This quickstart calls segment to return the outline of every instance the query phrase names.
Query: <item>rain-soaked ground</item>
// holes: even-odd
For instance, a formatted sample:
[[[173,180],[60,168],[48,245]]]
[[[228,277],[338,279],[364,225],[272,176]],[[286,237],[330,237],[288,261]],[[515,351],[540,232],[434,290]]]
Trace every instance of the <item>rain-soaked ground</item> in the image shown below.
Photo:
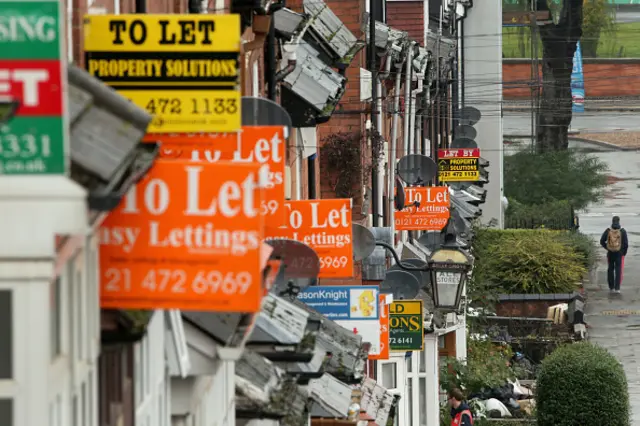
[[[621,288],[621,294],[609,294],[606,276],[606,258],[602,256],[598,264],[594,282],[588,289],[588,300],[586,309],[590,340],[603,346],[615,355],[624,366],[627,376],[632,409],[632,425],[640,425],[640,152],[611,151],[596,154],[608,163],[610,168],[609,186],[603,203],[590,206],[587,211],[579,213],[581,231],[591,236],[598,241],[614,215],[620,216],[622,225],[628,232],[630,247],[625,261],[624,278]],[[598,246],[602,255],[605,251]]]

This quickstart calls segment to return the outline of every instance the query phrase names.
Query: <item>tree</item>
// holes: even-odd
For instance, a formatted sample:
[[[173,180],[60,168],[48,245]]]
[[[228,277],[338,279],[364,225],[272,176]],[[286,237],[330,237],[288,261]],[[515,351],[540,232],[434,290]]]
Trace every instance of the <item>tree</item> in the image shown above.
[[[573,58],[577,43],[582,35],[583,13],[583,0],[546,0],[553,16],[553,23],[540,26],[539,31],[542,44],[542,91],[540,99],[537,136],[538,144],[538,150],[542,152],[564,150],[568,149],[568,130],[572,117],[571,75]],[[545,0],[538,0],[539,4]]]
[[[615,8],[610,4],[608,0],[584,0],[583,7],[583,23],[582,27],[583,33],[581,41],[582,52],[584,57],[596,57],[601,34],[611,32],[615,26]]]

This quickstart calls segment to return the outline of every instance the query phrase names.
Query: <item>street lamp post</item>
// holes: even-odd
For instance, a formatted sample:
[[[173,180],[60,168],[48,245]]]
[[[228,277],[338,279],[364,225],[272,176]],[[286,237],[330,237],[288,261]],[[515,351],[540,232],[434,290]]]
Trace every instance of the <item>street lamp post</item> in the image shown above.
[[[383,247],[391,253],[400,268],[407,271],[416,271],[429,272],[431,275],[432,295],[435,308],[445,311],[457,311],[466,280],[467,275],[472,266],[472,258],[468,255],[459,247],[455,241],[455,235],[445,237],[445,242],[441,248],[434,251],[431,256],[426,267],[416,267],[402,262],[392,246],[384,242],[376,241],[376,245]]]
[[[431,276],[432,292],[435,306],[442,310],[447,310],[456,311],[459,306],[467,275],[471,268],[472,262],[471,258],[457,246],[453,245],[445,245],[441,248],[433,252],[428,262]]]

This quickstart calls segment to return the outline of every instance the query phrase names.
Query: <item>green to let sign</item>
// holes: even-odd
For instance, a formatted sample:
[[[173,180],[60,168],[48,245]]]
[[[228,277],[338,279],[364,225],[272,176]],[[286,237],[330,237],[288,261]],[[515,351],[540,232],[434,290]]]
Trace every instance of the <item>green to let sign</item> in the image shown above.
[[[389,347],[391,351],[418,351],[423,350],[424,346],[423,300],[406,300],[392,303],[389,308]]]
[[[14,116],[0,125],[0,175],[39,175],[62,174],[66,173],[68,136],[66,104],[66,58],[61,58],[63,38],[60,1],[22,1],[0,0],[2,12],[0,19],[0,96],[6,105],[17,105]]]
[[[12,119],[9,125],[0,127],[0,175],[37,174],[61,174],[65,172],[65,157],[61,148],[63,145],[64,125],[62,117],[17,117]]]
[[[58,1],[0,1],[2,11],[2,17],[0,17],[0,59],[49,59],[56,60],[61,58],[61,38],[60,5]]]

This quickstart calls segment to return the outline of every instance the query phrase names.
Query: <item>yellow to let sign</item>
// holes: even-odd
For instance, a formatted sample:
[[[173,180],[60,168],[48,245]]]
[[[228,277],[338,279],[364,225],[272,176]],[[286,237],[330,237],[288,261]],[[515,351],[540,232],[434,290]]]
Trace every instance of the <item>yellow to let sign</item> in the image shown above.
[[[137,105],[144,106],[154,117],[147,130],[148,133],[167,133],[166,128],[175,129],[168,132],[191,133],[195,129],[230,127],[226,132],[232,132],[235,127],[241,128],[241,117],[239,113],[241,101],[241,94],[237,91],[211,91],[200,93],[193,91],[156,90],[152,91],[128,90],[118,90],[119,93]]]
[[[84,21],[84,43],[85,51],[102,52],[170,52],[174,53],[185,52],[241,52],[240,16],[235,14],[219,15],[146,15],[130,14],[128,15],[86,15]]]
[[[480,178],[480,171],[440,171],[438,174],[439,179],[441,182],[462,181],[478,181]]]
[[[85,17],[85,64],[89,73],[102,81],[154,116],[154,120],[148,129],[148,133],[236,132],[241,129],[241,97],[239,85],[239,55],[241,43],[239,15],[91,15]]]

